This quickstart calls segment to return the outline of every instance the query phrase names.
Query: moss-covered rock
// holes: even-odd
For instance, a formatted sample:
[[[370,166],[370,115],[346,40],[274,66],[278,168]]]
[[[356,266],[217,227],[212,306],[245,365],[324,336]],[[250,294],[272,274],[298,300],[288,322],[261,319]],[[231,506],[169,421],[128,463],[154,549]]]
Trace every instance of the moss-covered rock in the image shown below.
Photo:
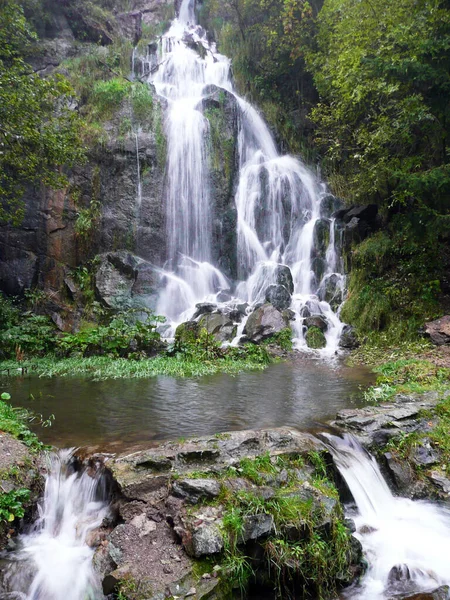
[[[305,337],[306,342],[309,348],[314,349],[320,349],[326,347],[326,339],[324,334],[320,328],[316,326],[310,326],[307,331]]]

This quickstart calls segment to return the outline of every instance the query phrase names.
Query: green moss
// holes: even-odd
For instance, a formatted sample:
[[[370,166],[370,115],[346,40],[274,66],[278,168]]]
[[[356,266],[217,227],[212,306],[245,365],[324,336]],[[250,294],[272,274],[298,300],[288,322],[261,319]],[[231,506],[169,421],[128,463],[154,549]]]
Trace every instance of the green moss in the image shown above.
[[[290,327],[286,327],[265,340],[261,343],[266,346],[273,344],[277,345],[282,349],[287,352],[292,351],[293,347],[292,339],[293,337],[293,333]]]
[[[313,326],[308,328],[305,337],[306,342],[309,348],[314,349],[320,349],[326,347],[326,339],[321,329],[315,326]]]
[[[226,119],[223,106],[225,98],[222,99],[222,108],[210,108],[204,111],[204,116],[208,119],[210,126],[210,135],[212,150],[210,154],[212,162],[212,167],[216,172],[225,174],[225,178],[228,184],[231,184],[232,177],[234,172],[234,160],[235,142],[232,137],[227,137],[225,133],[227,129]]]

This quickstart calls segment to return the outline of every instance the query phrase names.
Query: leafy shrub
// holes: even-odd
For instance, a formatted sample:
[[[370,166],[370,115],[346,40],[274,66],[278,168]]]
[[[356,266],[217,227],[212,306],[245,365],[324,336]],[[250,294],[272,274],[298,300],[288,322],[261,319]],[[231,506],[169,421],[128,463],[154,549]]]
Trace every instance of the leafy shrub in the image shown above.
[[[113,357],[123,357],[145,355],[151,354],[160,347],[160,335],[156,330],[157,325],[163,319],[149,313],[145,321],[136,320],[132,322],[123,315],[116,316],[106,325],[84,330],[73,334],[66,333],[58,339],[57,350],[65,356],[80,354],[84,356],[89,356],[101,354],[109,355]]]
[[[127,80],[117,77],[106,81],[99,81],[94,84],[93,93],[93,101],[100,114],[104,115],[108,115],[119,108],[121,104],[129,92],[131,84]]]
[[[48,317],[40,315],[36,315],[28,311],[20,315],[20,319],[0,332],[0,355],[4,358],[12,358],[21,352],[33,355],[43,355],[54,350],[56,341],[56,330],[52,322]]]
[[[30,500],[31,491],[25,488],[21,488],[9,492],[0,494],[0,520],[6,522],[12,522],[14,519],[23,517],[25,513],[25,509],[24,505]]]

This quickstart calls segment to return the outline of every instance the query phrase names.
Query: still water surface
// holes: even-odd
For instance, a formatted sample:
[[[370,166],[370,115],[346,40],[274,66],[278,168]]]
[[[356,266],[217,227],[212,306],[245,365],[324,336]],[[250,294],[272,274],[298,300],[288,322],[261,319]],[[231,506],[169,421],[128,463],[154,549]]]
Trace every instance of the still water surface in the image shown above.
[[[332,366],[322,361],[307,359],[298,360],[273,365],[263,372],[246,372],[235,376],[217,375],[193,379],[180,379],[161,376],[147,379],[109,380],[96,382],[79,378],[65,378],[41,379],[31,376],[14,379],[0,378],[0,391],[9,390],[14,405],[23,406],[41,414],[44,419],[54,413],[54,424],[49,428],[34,427],[42,441],[59,447],[78,446],[91,446],[104,450],[118,451],[162,439],[174,439],[196,435],[207,435],[223,431],[284,426],[311,428],[317,423],[332,418],[342,408],[362,405],[362,389],[373,383],[374,375],[363,368],[348,368],[338,364]]]

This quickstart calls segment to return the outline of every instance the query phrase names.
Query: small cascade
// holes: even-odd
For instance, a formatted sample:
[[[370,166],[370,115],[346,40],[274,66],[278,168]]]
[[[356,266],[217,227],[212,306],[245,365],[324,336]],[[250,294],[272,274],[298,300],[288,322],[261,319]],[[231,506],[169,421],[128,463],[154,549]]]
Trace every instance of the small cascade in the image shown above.
[[[326,435],[327,443],[341,474],[345,480],[355,501],[358,513],[353,517],[356,527],[356,537],[361,541],[369,566],[363,581],[346,592],[343,598],[363,600],[378,600],[433,590],[440,586],[450,584],[449,558],[450,554],[450,510],[432,503],[393,496],[374,458],[363,449],[354,437],[346,435],[342,438]]]
[[[90,532],[101,525],[109,511],[105,486],[101,468],[93,467],[77,471],[72,451],[65,450],[49,457],[49,470],[46,480],[44,496],[39,506],[39,516],[29,533],[21,535],[18,539],[18,550],[5,556],[2,568],[3,578],[12,592],[19,592],[28,600],[99,600],[104,598],[101,587],[93,569],[92,562],[94,550],[87,545],[87,537]]]
[[[159,43],[159,54],[155,68],[155,53],[139,58],[143,71],[165,104],[165,130],[167,141],[167,154],[164,202],[166,209],[167,261],[159,268],[161,289],[156,310],[167,317],[171,325],[166,334],[173,335],[177,324],[193,317],[198,303],[214,303],[225,313],[244,301],[252,307],[266,300],[266,292],[269,285],[277,286],[280,267],[288,266],[292,275],[292,287],[289,291],[290,307],[296,315],[292,324],[297,348],[306,348],[304,320],[309,316],[319,316],[326,325],[327,346],[322,352],[330,355],[336,352],[343,325],[338,318],[338,308],[343,299],[344,277],[336,249],[335,220],[323,218],[322,201],[327,195],[326,187],[297,157],[280,155],[271,132],[258,111],[234,91],[230,60],[217,52],[215,44],[209,42],[203,29],[196,24],[194,0],[183,0],[177,17]],[[234,96],[238,121],[236,148],[239,169],[235,181],[235,206],[237,217],[237,281],[230,281],[219,268],[213,245],[213,224],[222,216],[214,214],[209,155],[210,125],[203,108],[213,89]]]
[[[139,150],[139,134],[137,131],[135,134],[136,156],[137,165],[136,163],[137,171],[137,212],[139,213],[141,207],[142,201],[142,187],[140,167]]]

